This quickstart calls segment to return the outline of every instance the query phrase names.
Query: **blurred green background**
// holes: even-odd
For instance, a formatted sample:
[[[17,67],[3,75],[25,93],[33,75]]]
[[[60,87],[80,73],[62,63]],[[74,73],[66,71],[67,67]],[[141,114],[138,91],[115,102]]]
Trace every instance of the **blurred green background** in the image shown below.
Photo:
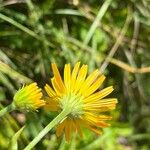
[[[117,97],[119,102],[116,110],[112,112],[113,118],[111,127],[103,130],[103,136],[98,136],[86,130],[84,132],[84,138],[74,135],[70,143],[66,143],[63,138],[57,138],[55,135],[55,130],[51,131],[35,148],[37,150],[118,150],[150,150],[150,56],[150,1],[148,0],[65,0],[0,0],[0,103],[1,108],[9,104],[12,100],[15,91],[23,85],[34,81],[38,82],[39,86],[43,88],[46,83],[49,83],[49,79],[52,75],[50,64],[52,62],[56,62],[61,71],[65,63],[71,63],[73,67],[75,62],[79,61],[89,65],[89,73],[98,67],[107,77],[103,86],[114,85],[115,90],[110,97]],[[16,132],[26,123],[26,126],[18,140],[20,150],[24,148],[42,129],[45,126],[53,119],[56,114],[51,113],[47,113],[41,110],[37,113],[26,113],[14,112],[0,119],[0,150],[4,150],[9,148],[8,143]]]

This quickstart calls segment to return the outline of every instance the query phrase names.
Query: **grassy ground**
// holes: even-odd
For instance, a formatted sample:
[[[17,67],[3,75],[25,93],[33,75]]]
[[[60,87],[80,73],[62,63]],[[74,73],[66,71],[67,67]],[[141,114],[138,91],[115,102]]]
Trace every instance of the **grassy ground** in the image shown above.
[[[102,1],[92,0],[36,0],[0,0],[0,94],[1,108],[9,104],[16,90],[23,85],[35,81],[39,83],[40,87],[44,87],[45,83],[49,83],[49,79],[52,75],[52,71],[50,67],[50,62],[56,62],[61,70],[62,70],[65,63],[75,64],[78,60],[89,65],[89,73],[98,67],[107,77],[107,80],[103,86],[114,85],[115,92],[111,95],[118,98],[119,102],[116,110],[112,112],[113,117],[112,126],[103,130],[104,134],[100,137],[85,130],[83,139],[75,135],[70,143],[66,143],[63,138],[57,138],[53,129],[34,149],[61,150],[86,150],[90,149],[115,150],[133,149],[140,150],[148,150],[150,146],[150,103],[149,99],[150,95],[150,80],[149,76],[150,70],[150,7],[150,1],[146,0],[106,0]],[[46,125],[54,118],[55,114],[47,113],[41,110],[39,113],[26,113],[14,112],[0,119],[0,150],[8,149],[8,144],[12,136],[26,123],[26,126],[19,138],[19,149],[23,149],[38,133]]]

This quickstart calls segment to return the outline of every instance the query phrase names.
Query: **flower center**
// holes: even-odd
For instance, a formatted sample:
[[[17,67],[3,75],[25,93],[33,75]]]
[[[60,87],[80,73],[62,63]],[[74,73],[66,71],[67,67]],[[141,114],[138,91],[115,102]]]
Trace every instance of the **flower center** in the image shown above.
[[[60,101],[60,106],[62,109],[63,111],[65,108],[69,108],[71,111],[69,115],[68,116],[68,117],[73,118],[77,118],[81,117],[81,116],[83,113],[83,101],[81,96],[77,95],[76,95],[73,93],[69,93],[65,95]]]

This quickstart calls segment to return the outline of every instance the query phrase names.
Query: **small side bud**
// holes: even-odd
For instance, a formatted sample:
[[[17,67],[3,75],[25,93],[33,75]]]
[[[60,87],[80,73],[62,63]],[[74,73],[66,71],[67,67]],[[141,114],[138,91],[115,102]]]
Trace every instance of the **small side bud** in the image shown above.
[[[14,104],[18,110],[32,111],[36,111],[39,108],[45,105],[45,101],[41,99],[43,95],[40,88],[37,85],[37,83],[31,83],[30,85],[24,86],[19,90],[18,90],[14,96],[13,101]]]

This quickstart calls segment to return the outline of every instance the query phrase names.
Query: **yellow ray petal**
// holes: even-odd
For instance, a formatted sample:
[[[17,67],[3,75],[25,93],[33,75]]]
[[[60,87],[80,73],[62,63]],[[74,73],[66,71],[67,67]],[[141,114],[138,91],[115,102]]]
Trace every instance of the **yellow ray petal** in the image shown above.
[[[64,93],[63,92],[61,88],[58,83],[57,83],[55,78],[52,78],[51,81],[54,89],[58,96],[60,96]]]
[[[108,107],[114,105],[118,104],[117,103],[117,99],[113,98],[107,98],[109,99],[104,99],[97,101],[93,101],[93,103],[91,102],[85,104],[84,107],[86,107],[89,108],[87,107],[92,108],[98,108],[96,109],[103,107]]]
[[[79,119],[75,119],[74,121],[76,129],[80,136],[83,137],[83,134],[81,128],[80,129],[81,121]]]
[[[101,133],[103,132],[99,129],[89,126],[86,128],[88,128],[92,131],[99,135],[103,134]]]
[[[103,128],[108,127],[111,125],[103,121],[98,121],[100,122],[96,123],[96,126]]]
[[[110,126],[110,124],[106,123],[105,122],[101,120],[100,116],[95,115],[92,113],[86,112],[86,116],[85,114],[84,119],[85,120],[90,123],[87,124],[91,124],[93,126],[101,127],[102,128]],[[107,118],[109,117],[104,117]],[[109,118],[110,120],[110,117]]]
[[[41,99],[43,95],[42,93],[36,93],[38,94],[30,95],[29,96],[30,98],[35,99]]]
[[[99,119],[103,121],[107,120],[111,120],[112,118],[112,116],[103,115],[99,115]]]
[[[72,132],[76,131],[76,126],[75,125],[74,118],[72,118],[71,121],[72,126],[71,131]]]
[[[33,89],[35,89],[33,90],[38,89],[37,84],[38,83],[33,82],[35,83],[32,83],[24,88],[30,90],[31,93]]]
[[[30,91],[30,95],[28,92],[23,94],[23,96],[32,95],[39,93],[41,90],[37,85],[37,83],[32,83],[31,85],[25,86],[26,87],[22,88],[22,92],[25,91]]]
[[[92,124],[93,124],[99,121],[99,119],[98,115],[96,115],[90,112],[85,112],[83,117],[84,119],[85,120],[86,120]]]
[[[105,77],[106,76],[102,75],[88,88],[83,94],[83,96],[86,97],[90,95],[96,91],[101,85],[105,79]]]
[[[68,142],[70,141],[71,132],[72,124],[69,122],[71,122],[70,119],[66,119],[65,133],[65,137]]]
[[[91,126],[88,122],[84,121],[83,125],[87,128],[99,135],[103,134],[102,133],[101,130],[97,129],[95,125],[94,127],[91,123]]]
[[[73,119],[71,119],[70,122],[70,136],[71,138],[71,134],[76,131],[76,129],[75,124]],[[69,138],[69,140],[70,140],[70,139]]]
[[[38,99],[34,102],[33,103],[33,108],[37,108],[36,109],[40,106],[44,106],[45,105],[45,101],[44,100],[38,101]]]
[[[46,102],[46,105],[44,107],[46,111],[59,111],[60,110],[59,103],[57,98],[53,97],[54,98],[45,98]]]
[[[80,66],[80,62],[78,62],[75,64],[75,68],[74,66],[71,76],[71,91],[73,92],[74,87],[76,80],[77,74],[78,76],[78,71]]]
[[[85,92],[86,92],[86,91],[93,82],[95,81],[99,74],[100,74],[98,69],[96,70],[91,74],[89,75],[83,84],[80,90],[80,92],[81,94]]]
[[[92,102],[97,101],[107,96],[108,95],[114,90],[112,86],[108,87],[102,90],[95,93],[84,99],[85,104],[86,103],[90,103],[90,102],[94,103]]]
[[[87,65],[83,65],[79,71],[76,81],[74,88],[74,93],[77,93],[84,81],[86,77],[87,73],[88,66]]]
[[[71,69],[70,64],[66,64],[64,70],[64,83],[67,90],[68,93],[70,91],[71,81]]]
[[[103,106],[96,108],[98,107],[84,107],[83,110],[86,111],[87,111],[95,113],[106,112],[112,110],[116,108],[116,104],[112,104],[114,105],[110,105],[107,107],[108,106]]]
[[[63,121],[63,122],[58,125],[56,131],[56,135],[59,137],[62,133],[64,129],[64,128],[66,125],[66,120]]]
[[[100,99],[100,103],[112,103],[117,104],[118,102],[117,98],[107,98],[105,99]]]
[[[49,96],[49,97],[53,97],[57,95],[56,94],[52,88],[47,84],[46,84],[44,88]]]
[[[65,91],[65,87],[61,77],[58,69],[56,64],[54,63],[52,63],[52,68],[54,75],[55,79],[56,77],[56,82],[59,83],[60,88],[64,91]]]

